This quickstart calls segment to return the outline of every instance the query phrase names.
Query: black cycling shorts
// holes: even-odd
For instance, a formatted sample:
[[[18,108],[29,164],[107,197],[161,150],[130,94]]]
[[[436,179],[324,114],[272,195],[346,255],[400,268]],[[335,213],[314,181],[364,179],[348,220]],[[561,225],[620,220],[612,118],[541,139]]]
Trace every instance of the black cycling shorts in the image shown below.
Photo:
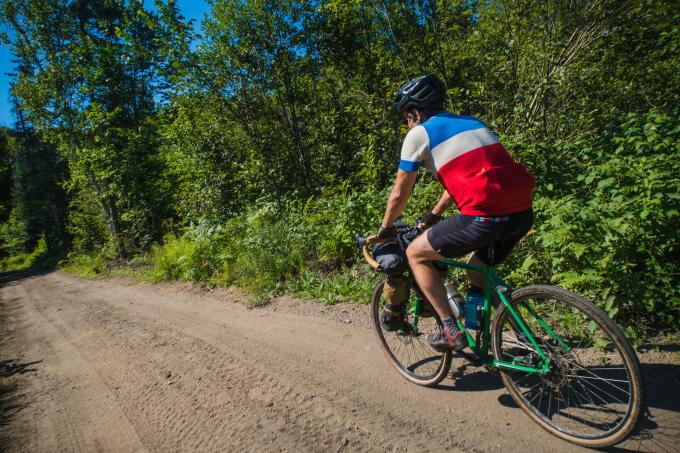
[[[531,229],[533,222],[533,213],[530,209],[525,211],[489,219],[476,216],[457,215],[442,221],[430,228],[427,232],[427,238],[433,249],[446,258],[455,258],[474,251],[476,256],[487,265],[493,265],[498,264],[504,260],[519,241]],[[489,247],[493,244],[494,254],[493,263],[489,258]]]

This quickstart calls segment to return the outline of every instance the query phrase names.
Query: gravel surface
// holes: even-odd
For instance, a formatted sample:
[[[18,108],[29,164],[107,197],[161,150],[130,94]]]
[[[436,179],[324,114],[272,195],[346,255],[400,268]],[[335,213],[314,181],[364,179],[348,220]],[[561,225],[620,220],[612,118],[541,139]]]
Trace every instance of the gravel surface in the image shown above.
[[[5,384],[0,393],[0,450],[42,452],[67,451],[464,451],[570,452],[584,450],[549,435],[514,405],[496,374],[454,360],[453,373],[438,389],[422,388],[404,381],[388,364],[371,329],[367,306],[341,304],[330,306],[283,296],[262,308],[246,309],[243,295],[230,289],[206,290],[184,283],[154,285],[119,279],[91,281],[56,272],[40,274],[0,273],[0,307],[6,328],[0,368]],[[642,355],[648,386],[650,411],[642,423],[642,429],[631,439],[611,451],[680,451],[680,367],[672,350]]]

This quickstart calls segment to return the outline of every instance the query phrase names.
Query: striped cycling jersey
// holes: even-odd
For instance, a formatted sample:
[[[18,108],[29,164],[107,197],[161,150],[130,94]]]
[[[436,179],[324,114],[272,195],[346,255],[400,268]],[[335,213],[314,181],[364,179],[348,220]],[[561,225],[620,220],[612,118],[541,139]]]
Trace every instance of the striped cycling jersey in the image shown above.
[[[423,164],[436,175],[442,184],[452,197],[463,215],[492,216],[511,214],[529,209],[532,205],[531,195],[536,182],[522,164],[515,163],[496,137],[482,121],[470,116],[455,115],[448,113],[439,113],[409,131],[403,142],[399,167],[403,171],[414,172]]]

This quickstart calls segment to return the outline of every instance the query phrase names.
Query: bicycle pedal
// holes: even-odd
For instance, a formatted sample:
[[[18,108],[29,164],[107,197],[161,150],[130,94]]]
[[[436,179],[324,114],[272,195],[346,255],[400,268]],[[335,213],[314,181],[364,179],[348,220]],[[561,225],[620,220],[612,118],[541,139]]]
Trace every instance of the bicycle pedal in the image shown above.
[[[417,335],[418,333],[413,327],[410,323],[405,322],[395,333],[399,336],[404,336]]]

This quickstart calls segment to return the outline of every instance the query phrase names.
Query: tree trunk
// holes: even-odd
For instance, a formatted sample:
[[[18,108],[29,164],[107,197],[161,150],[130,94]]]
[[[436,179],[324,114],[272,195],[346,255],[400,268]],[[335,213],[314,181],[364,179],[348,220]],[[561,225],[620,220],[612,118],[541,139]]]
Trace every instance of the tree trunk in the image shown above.
[[[120,228],[118,222],[118,215],[114,200],[109,196],[104,196],[100,185],[92,171],[88,171],[88,178],[98,197],[103,209],[109,233],[118,252],[118,256],[122,259],[128,259],[128,254],[120,234]]]

